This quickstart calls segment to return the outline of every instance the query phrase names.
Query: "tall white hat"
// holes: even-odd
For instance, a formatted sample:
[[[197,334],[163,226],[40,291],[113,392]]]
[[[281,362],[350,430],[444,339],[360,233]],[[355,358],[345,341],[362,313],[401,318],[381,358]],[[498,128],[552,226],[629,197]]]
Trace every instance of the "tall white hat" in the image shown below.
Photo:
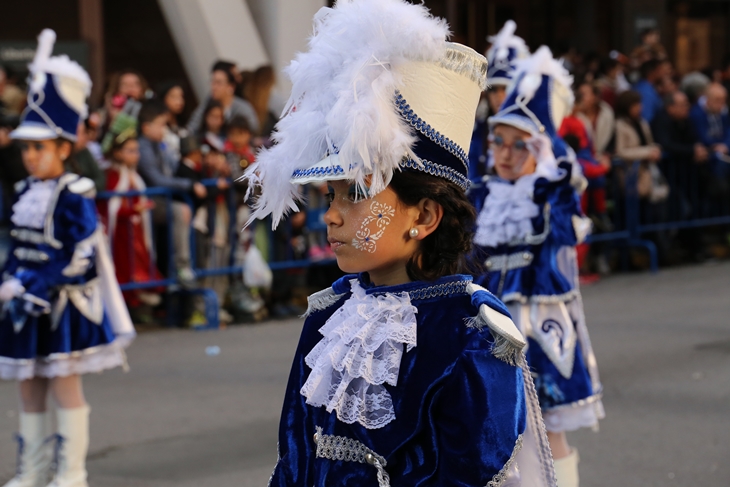
[[[55,31],[46,28],[38,37],[38,47],[33,62],[29,65],[30,77],[27,105],[18,128],[10,134],[13,139],[34,140],[46,140],[61,137],[73,141],[77,138],[78,123],[87,116],[88,108],[86,103],[92,84],[87,72],[77,63],[71,60],[65,55],[51,57],[56,38]]]
[[[334,7],[321,9],[314,19],[314,33],[309,42],[309,51],[298,55],[286,71],[293,83],[292,94],[274,135],[276,146],[260,153],[257,163],[248,170],[245,176],[253,186],[261,186],[261,194],[254,206],[253,219],[272,215],[274,227],[289,210],[297,210],[296,202],[301,198],[295,185],[335,179],[349,179],[363,187],[369,175],[369,194],[374,195],[383,190],[396,170],[419,170],[451,181],[464,189],[468,187],[468,150],[477,104],[486,84],[487,64],[485,58],[468,47],[447,42],[448,26],[444,21],[433,17],[425,7],[400,0],[339,0]]]

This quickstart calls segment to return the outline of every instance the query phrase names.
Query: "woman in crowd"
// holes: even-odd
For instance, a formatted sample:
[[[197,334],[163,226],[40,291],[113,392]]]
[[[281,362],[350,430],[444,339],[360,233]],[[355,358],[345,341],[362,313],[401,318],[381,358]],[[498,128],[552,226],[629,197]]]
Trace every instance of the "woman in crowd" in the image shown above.
[[[210,142],[217,147],[223,147],[225,143],[225,136],[226,132],[224,112],[221,104],[214,100],[210,100],[205,108],[203,112],[202,122],[200,130],[196,135],[201,144],[206,141]]]
[[[271,66],[262,66],[252,73],[244,88],[246,94],[245,99],[249,101],[255,110],[259,123],[259,129],[256,140],[254,140],[254,146],[258,147],[271,145],[270,136],[278,117],[271,111],[270,104],[270,100],[273,89],[276,83],[276,79],[274,71]]]
[[[668,195],[668,189],[657,164],[661,159],[662,154],[660,146],[655,144],[649,124],[641,117],[642,103],[641,97],[636,91],[628,91],[621,94],[617,100],[616,115],[616,144],[615,155],[629,164],[638,160],[640,164],[637,187],[640,197],[652,203],[658,203],[666,199]]]
[[[4,312],[0,322],[0,378],[18,381],[21,403],[18,474],[4,487],[44,487],[52,473],[52,487],[87,487],[86,457],[89,443],[89,408],[83,393],[81,375],[126,365],[124,349],[134,337],[134,330],[114,275],[114,271],[97,217],[92,180],[64,172],[64,161],[70,156],[79,123],[88,110],[85,101],[92,83],[82,67],[65,56],[50,57],[56,37],[53,31],[44,29],[39,38],[39,45],[30,68],[29,105],[19,127],[10,135],[21,144],[23,161],[31,177],[16,185],[17,198],[12,211],[12,247],[8,261],[3,269],[0,296]],[[56,403],[57,435],[51,435],[46,399],[50,395]],[[50,468],[55,448],[55,469]]]
[[[184,89],[180,83],[167,83],[159,88],[157,95],[167,109],[168,118],[163,137],[163,143],[166,151],[173,161],[181,161],[180,144],[181,139],[188,135],[188,131],[179,122],[185,107],[185,102]]]

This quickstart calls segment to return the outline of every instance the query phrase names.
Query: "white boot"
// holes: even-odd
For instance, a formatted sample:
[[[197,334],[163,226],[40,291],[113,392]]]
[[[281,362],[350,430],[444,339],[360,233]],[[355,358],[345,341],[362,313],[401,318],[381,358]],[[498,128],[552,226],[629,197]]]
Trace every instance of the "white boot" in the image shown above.
[[[579,477],[578,470],[579,456],[577,451],[574,447],[568,456],[554,461],[555,471],[558,487],[579,487]]]
[[[4,487],[45,487],[48,481],[51,459],[51,444],[48,437],[48,413],[20,413],[20,429],[18,437],[19,447],[17,473]]]
[[[89,415],[90,409],[87,405],[81,408],[69,409],[57,409],[58,426],[57,447],[57,469],[53,480],[48,487],[88,487],[87,480],[87,473],[85,465],[89,442]]]

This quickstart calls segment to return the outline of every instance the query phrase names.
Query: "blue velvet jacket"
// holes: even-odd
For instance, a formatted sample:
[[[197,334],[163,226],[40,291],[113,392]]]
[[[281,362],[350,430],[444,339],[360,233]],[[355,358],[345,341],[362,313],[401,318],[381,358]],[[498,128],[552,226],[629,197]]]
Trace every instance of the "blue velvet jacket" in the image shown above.
[[[4,304],[0,328],[0,359],[22,361],[55,355],[72,353],[112,342],[115,336],[110,325],[97,288],[93,283],[97,275],[94,238],[98,222],[95,203],[92,197],[95,192],[93,181],[73,174],[61,175],[51,198],[42,229],[12,225],[11,234],[12,240],[9,257],[2,272],[3,280],[17,278],[25,289],[24,296]],[[18,183],[16,190],[18,200],[31,187],[31,179]]]
[[[523,301],[532,298],[549,298],[571,294],[574,290],[574,283],[569,280],[558,267],[558,253],[564,246],[575,246],[580,240],[576,232],[574,217],[582,217],[579,197],[575,189],[571,184],[572,166],[569,162],[562,162],[559,167],[564,170],[564,176],[554,182],[541,177],[534,182],[533,200],[539,209],[538,215],[531,219],[533,230],[532,235],[523,241],[506,243],[495,246],[484,247],[476,246],[477,258],[484,260],[486,271],[474,281],[494,293],[504,302]],[[482,210],[490,190],[490,184],[510,184],[496,178],[470,192],[470,198],[475,205],[478,213]]]
[[[416,282],[390,287],[372,287],[360,276],[347,276],[334,283],[331,289],[317,293],[316,304],[310,297],[310,308],[294,359],[284,401],[279,434],[279,458],[271,480],[271,486],[378,486],[378,471],[362,453],[367,452],[382,458],[392,486],[485,486],[504,470],[526,425],[526,403],[522,370],[491,350],[497,337],[491,327],[475,326],[474,318],[484,304],[490,313],[509,316],[504,305],[491,294],[483,290],[469,292],[471,278],[467,276],[450,276],[434,282]],[[358,423],[347,424],[339,420],[335,412],[309,405],[300,390],[311,372],[304,359],[321,339],[320,328],[352,295],[351,283],[356,278],[367,293],[409,293],[411,304],[417,308],[417,346],[402,356],[397,386],[386,385],[392,398],[396,419],[379,429],[367,429]],[[331,459],[332,452],[326,453],[323,438],[340,445],[340,459]]]

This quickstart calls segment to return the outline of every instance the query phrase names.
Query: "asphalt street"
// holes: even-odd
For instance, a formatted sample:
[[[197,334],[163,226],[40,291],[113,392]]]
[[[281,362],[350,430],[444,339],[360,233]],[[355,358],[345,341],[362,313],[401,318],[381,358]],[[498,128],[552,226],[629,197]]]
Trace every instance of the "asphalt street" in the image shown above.
[[[599,432],[583,431],[570,435],[571,442],[580,450],[582,487],[632,486],[649,487],[683,486],[728,487],[730,478],[730,262],[665,270],[656,275],[630,274],[611,277],[584,289],[586,314],[605,389],[604,403],[607,413]],[[296,319],[210,332],[163,330],[141,334],[129,351],[130,373],[116,371],[84,378],[87,397],[92,407],[92,435],[89,465],[91,487],[265,487],[276,457],[276,434],[283,392],[302,321]],[[12,439],[17,427],[18,403],[14,383],[0,383],[0,485],[14,473],[16,449]],[[206,354],[206,347],[220,347],[219,355]]]

